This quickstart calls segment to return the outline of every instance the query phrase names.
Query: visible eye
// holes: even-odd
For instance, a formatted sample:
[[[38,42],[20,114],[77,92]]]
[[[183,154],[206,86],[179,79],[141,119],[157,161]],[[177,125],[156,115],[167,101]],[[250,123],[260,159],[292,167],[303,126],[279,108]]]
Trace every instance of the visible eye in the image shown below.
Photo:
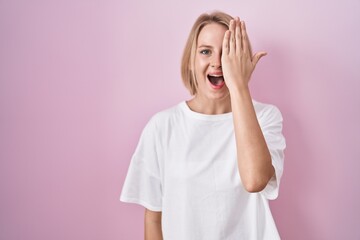
[[[201,49],[200,53],[205,55],[209,55],[210,54],[210,50],[206,49],[202,50]]]

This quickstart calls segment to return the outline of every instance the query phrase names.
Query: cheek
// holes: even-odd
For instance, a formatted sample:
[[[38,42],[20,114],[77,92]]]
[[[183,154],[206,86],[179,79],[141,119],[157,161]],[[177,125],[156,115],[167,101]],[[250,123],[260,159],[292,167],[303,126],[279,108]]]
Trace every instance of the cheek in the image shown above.
[[[195,61],[195,65],[197,70],[202,72],[202,71],[206,70],[206,68],[208,64],[208,59],[202,56],[196,56]]]

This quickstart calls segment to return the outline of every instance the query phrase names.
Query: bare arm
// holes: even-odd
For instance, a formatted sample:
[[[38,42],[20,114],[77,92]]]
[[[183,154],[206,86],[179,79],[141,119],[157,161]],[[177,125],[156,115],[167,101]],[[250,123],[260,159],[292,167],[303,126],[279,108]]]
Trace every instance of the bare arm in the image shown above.
[[[245,27],[245,23],[236,18],[230,22],[230,26],[224,37],[222,59],[222,63],[224,78],[229,89],[234,122],[234,127],[236,140],[238,164],[238,169],[245,189],[250,192],[258,192],[264,189],[266,185],[275,172],[271,162],[271,156],[256,116],[255,110],[253,106],[248,84],[257,63],[261,57],[267,55],[263,51],[252,56],[250,44]]]
[[[271,157],[266,143],[258,122],[256,116],[249,90],[247,89],[237,91],[233,91],[231,95],[231,99],[237,148],[238,167],[245,189],[250,192],[258,192],[264,189],[275,172],[271,162]]]
[[[148,209],[145,209],[145,215],[144,219],[145,229],[145,240],[163,240],[162,231],[161,220],[162,212],[158,212],[152,211]]]

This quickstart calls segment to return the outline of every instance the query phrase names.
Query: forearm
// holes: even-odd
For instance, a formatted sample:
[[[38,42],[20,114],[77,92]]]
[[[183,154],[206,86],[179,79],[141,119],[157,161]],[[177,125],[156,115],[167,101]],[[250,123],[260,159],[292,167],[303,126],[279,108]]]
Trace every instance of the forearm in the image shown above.
[[[154,212],[146,209],[145,212],[145,240],[163,240],[162,232],[161,219],[161,212]]]
[[[263,189],[274,174],[274,169],[271,162],[271,156],[257,119],[250,92],[248,86],[240,88],[231,91],[230,96],[234,122],[234,128],[236,140],[237,152],[238,168],[243,184],[247,191],[252,192],[258,192]]]

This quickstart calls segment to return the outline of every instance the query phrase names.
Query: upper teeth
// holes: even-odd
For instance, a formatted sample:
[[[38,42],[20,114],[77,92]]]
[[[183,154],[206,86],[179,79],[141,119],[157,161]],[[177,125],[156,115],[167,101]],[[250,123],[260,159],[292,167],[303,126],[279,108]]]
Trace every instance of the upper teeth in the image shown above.
[[[208,76],[217,77],[222,77],[222,75],[210,75]]]

